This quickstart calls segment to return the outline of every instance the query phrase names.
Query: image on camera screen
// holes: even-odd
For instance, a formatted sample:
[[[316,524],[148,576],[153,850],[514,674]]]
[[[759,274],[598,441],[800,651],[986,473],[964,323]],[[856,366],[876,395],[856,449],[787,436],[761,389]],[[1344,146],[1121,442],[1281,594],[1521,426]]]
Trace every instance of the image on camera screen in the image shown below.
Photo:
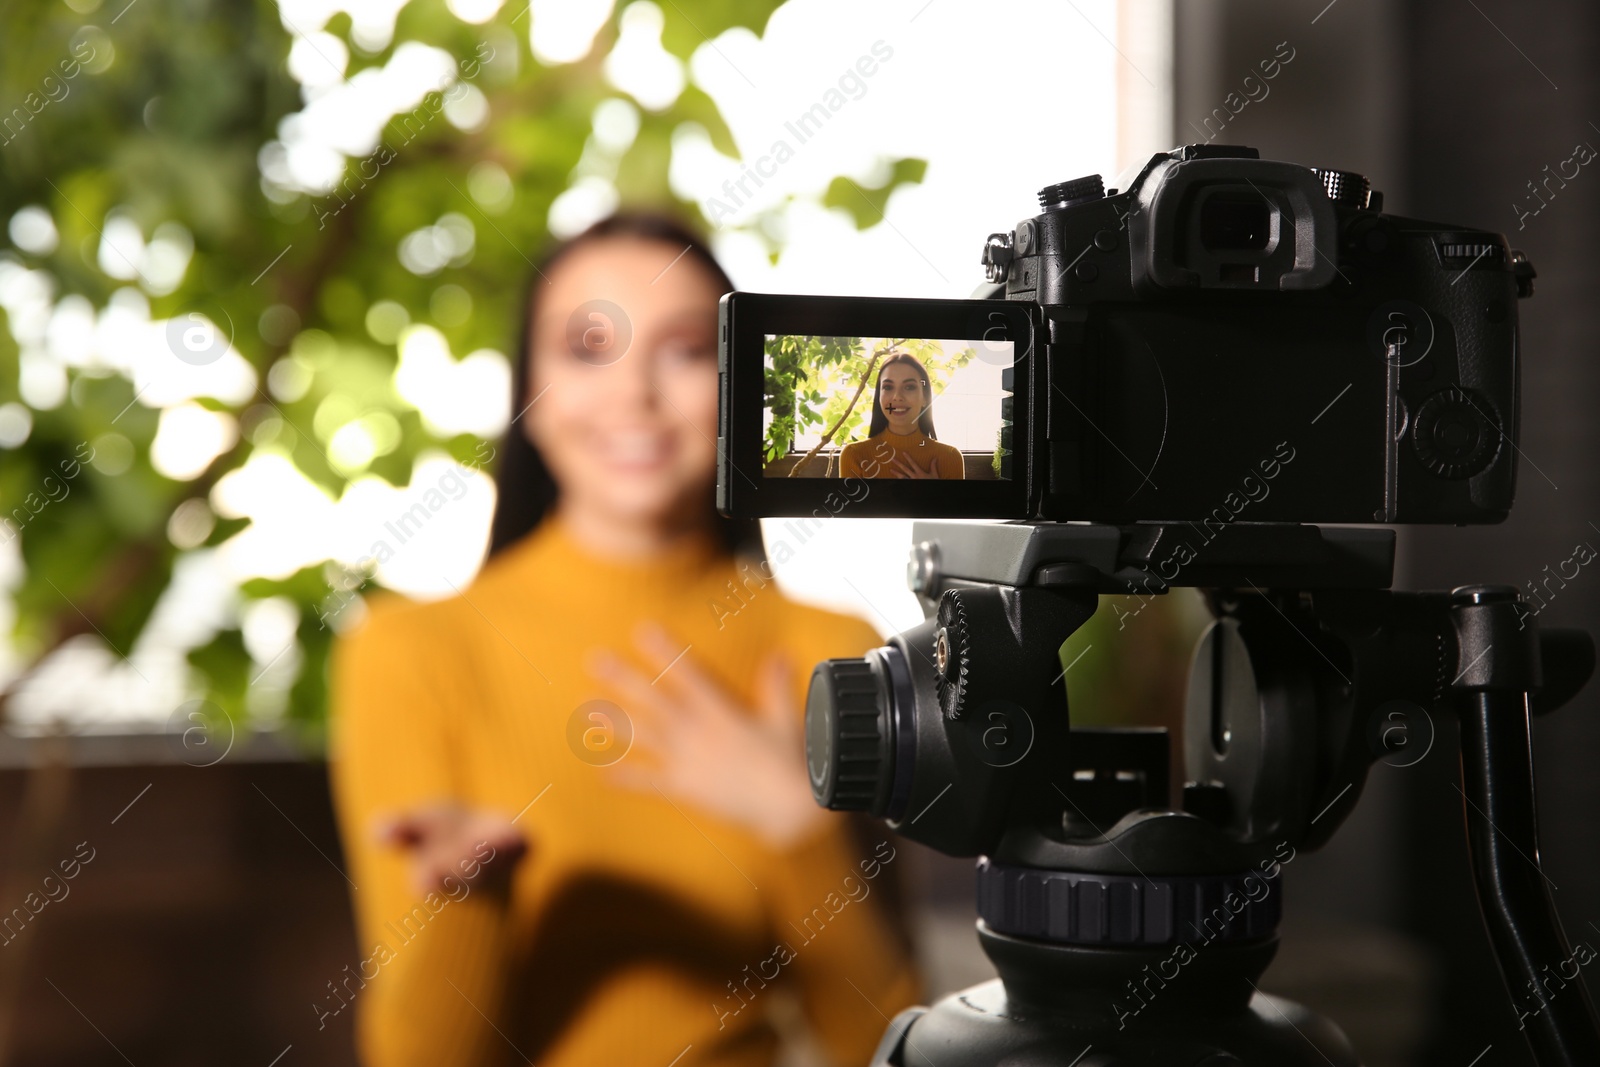
[[[1012,341],[766,334],[764,341],[764,376],[763,472],[766,477],[1009,480],[1009,454],[1003,444],[1002,427],[1009,422],[1009,391],[1003,386],[1003,372],[1014,363]]]

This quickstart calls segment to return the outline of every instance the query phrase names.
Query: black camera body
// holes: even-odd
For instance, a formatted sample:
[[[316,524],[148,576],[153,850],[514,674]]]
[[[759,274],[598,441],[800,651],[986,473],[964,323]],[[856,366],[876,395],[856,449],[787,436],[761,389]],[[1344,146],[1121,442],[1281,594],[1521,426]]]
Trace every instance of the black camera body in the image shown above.
[[[1500,522],[1511,506],[1515,484],[1518,392],[1517,297],[1531,291],[1531,273],[1500,235],[1385,215],[1363,177],[1259,159],[1252,148],[1192,146],[1153,157],[1126,191],[1103,195],[1098,176],[1043,189],[1043,213],[990,240],[984,252],[992,281],[1004,279],[1006,299],[1038,303],[1043,315],[1042,360],[1035,360],[1033,468],[1041,471],[1036,515],[1050,519],[1449,523]]]
[[[1496,233],[1387,215],[1362,175],[1260,159],[1251,147],[1192,145],[1152,156],[1126,190],[1104,190],[1099,174],[1042,189],[1041,213],[989,238],[982,253],[990,284],[980,300],[895,300],[730,293],[722,305],[723,418],[718,506],[736,515],[896,515],[1130,522],[1483,523],[1502,521],[1512,504],[1518,456],[1518,298],[1532,293],[1533,268]],[[969,462],[966,481],[873,481],[870,494],[806,468],[777,479],[763,435],[784,411],[773,410],[772,345],[802,334],[832,342],[882,338],[967,338],[981,360],[1006,363],[992,416],[993,465]],[[819,453],[795,446],[796,466]],[[817,384],[801,372],[800,395]]]

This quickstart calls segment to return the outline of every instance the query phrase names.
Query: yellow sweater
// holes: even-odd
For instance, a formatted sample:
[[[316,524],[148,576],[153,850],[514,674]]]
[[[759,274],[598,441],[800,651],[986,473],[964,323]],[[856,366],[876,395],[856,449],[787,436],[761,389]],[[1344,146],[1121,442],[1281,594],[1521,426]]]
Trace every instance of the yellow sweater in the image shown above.
[[[840,477],[896,478],[895,458],[902,455],[942,479],[965,479],[965,470],[962,454],[956,447],[928,437],[919,431],[904,436],[886,429],[862,441],[847,444],[842,451],[840,461]]]
[[[813,663],[880,643],[864,622],[787,601],[759,566],[731,561],[703,537],[647,562],[618,562],[591,555],[553,518],[489,563],[463,595],[427,605],[381,598],[360,630],[338,642],[333,665],[333,787],[349,867],[361,955],[327,994],[318,1014],[355,1010],[360,1051],[368,1067],[538,1063],[540,1067],[768,1065],[779,1041],[767,1011],[786,989],[795,994],[823,1047],[840,1063],[866,1063],[890,1017],[918,998],[915,972],[879,908],[894,908],[886,880],[872,882],[903,848],[886,828],[874,855],[860,853],[840,816],[785,853],[775,853],[749,831],[662,795],[606,785],[603,770],[579,759],[569,739],[571,713],[591,698],[616,699],[582,671],[585,655],[597,646],[611,647],[645,670],[629,639],[639,621],[658,620],[746,705],[751,704],[757,666],[774,649],[792,655],[799,702]],[[370,840],[373,816],[447,797],[513,814],[532,844],[516,873],[508,905],[461,885],[420,898],[408,885],[405,857]]]

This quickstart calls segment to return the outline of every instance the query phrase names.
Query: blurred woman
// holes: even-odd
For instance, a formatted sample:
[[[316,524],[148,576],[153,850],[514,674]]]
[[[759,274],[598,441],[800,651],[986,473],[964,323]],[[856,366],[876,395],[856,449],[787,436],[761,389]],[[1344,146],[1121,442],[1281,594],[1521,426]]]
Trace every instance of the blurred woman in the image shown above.
[[[771,1064],[779,1044],[772,1008],[798,1001],[820,1046],[838,1063],[867,1062],[889,1018],[917,997],[907,946],[889,916],[893,840],[858,849],[841,818],[814,805],[805,770],[801,704],[808,669],[822,658],[858,654],[879,640],[862,621],[792,603],[772,584],[755,523],[724,520],[712,508],[717,422],[716,301],[733,286],[697,237],[665,218],[625,214],[600,223],[547,256],[533,285],[513,393],[513,421],[501,451],[490,560],[460,595],[426,605],[379,597],[362,629],[341,640],[334,662],[335,796],[352,878],[362,957],[336,1003],[355,1008],[361,1056],[370,1067],[538,1062],[539,1066]]]
[[[954,446],[937,441],[931,410],[933,399],[928,372],[921,362],[904,350],[894,350],[879,366],[867,439],[844,446],[840,459],[840,477],[964,479],[966,475],[962,455]]]

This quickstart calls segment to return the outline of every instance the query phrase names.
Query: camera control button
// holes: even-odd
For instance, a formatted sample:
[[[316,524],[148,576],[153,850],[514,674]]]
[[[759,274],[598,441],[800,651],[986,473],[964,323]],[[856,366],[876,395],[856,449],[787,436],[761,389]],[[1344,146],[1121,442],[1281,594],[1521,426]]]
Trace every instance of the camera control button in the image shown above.
[[[1040,190],[1038,196],[1042,209],[1049,210],[1069,207],[1079,203],[1103,198],[1105,193],[1102,175],[1093,174],[1067,181],[1047,186]]]
[[[1335,203],[1358,209],[1367,209],[1370,201],[1370,180],[1359,173],[1328,168],[1310,168],[1322,185],[1329,199]]]
[[[1458,479],[1470,477],[1490,466],[1498,454],[1501,432],[1487,400],[1459,387],[1453,386],[1434,392],[1423,402],[1416,415],[1412,436],[1417,456],[1427,470],[1441,478]]]
[[[1021,220],[1015,229],[1014,235],[1015,253],[1019,255],[1032,255],[1037,253],[1035,227],[1032,220]]]

